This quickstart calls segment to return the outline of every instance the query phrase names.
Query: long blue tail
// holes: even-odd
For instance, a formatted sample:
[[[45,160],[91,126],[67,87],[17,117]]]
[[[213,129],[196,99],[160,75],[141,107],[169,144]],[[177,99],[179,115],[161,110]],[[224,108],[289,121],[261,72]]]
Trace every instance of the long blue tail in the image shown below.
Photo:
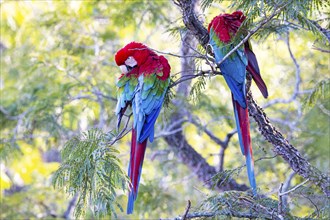
[[[134,203],[136,198],[133,191],[130,191],[128,197],[127,210],[127,214],[132,214],[134,209]]]
[[[233,99],[234,112],[235,116],[236,125],[238,133],[240,145],[242,153],[246,158],[247,173],[248,175],[249,181],[253,191],[253,194],[257,195],[256,184],[256,183],[254,171],[254,164],[252,152],[252,147],[250,133],[249,117],[247,108],[242,108],[238,102]]]

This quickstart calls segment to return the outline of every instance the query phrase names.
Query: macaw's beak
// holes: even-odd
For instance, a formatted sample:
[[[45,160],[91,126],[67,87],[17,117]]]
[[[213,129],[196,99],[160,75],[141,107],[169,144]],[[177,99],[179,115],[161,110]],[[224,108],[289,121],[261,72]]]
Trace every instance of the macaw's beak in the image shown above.
[[[133,58],[135,57],[129,56],[125,62],[125,64],[124,65],[120,65],[119,67],[121,70],[123,74],[127,74],[129,72],[135,67],[137,66],[137,61]]]
[[[124,74],[128,73],[128,69],[126,65],[120,65],[119,67],[123,74]]]

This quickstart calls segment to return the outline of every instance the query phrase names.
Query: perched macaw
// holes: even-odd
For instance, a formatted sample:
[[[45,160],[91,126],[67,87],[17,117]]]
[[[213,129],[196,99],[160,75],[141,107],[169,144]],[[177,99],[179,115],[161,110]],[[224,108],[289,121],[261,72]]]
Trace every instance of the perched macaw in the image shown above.
[[[241,150],[246,159],[247,173],[248,173],[249,181],[255,195],[256,193],[256,184],[254,170],[254,166],[250,133],[246,95],[246,72],[248,71],[252,76],[258,87],[265,98],[269,97],[266,85],[261,77],[259,67],[255,55],[252,51],[251,45],[247,42],[221,63],[219,67],[232,93],[232,99],[236,124]],[[237,11],[231,14],[221,14],[215,17],[208,26],[208,30],[210,39],[209,42],[214,52],[216,63],[220,62],[226,54],[236,46],[232,44],[232,40],[245,18],[244,14],[240,11]]]
[[[120,67],[122,74],[117,82],[118,92],[117,96],[118,100],[116,110],[116,114],[118,117],[117,127],[119,127],[123,115],[128,106],[132,106],[133,116],[133,123],[131,144],[130,161],[128,171],[132,186],[128,197],[127,214],[133,213],[134,201],[136,200],[145,152],[148,138],[151,143],[154,138],[154,125],[159,114],[164,100],[164,97],[169,85],[170,67],[167,60],[164,56],[159,56],[145,45],[135,42],[131,42],[117,52],[115,56],[116,64]]]

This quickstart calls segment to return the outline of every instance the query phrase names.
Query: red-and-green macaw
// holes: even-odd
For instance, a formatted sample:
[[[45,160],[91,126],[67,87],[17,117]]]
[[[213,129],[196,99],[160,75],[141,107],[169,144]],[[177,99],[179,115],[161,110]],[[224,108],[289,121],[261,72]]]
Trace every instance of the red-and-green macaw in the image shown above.
[[[133,212],[134,202],[136,200],[145,152],[148,138],[151,143],[154,138],[154,125],[159,114],[164,100],[164,97],[169,85],[170,67],[167,60],[164,56],[159,56],[149,48],[141,43],[131,42],[117,52],[115,56],[116,63],[120,68],[122,73],[117,83],[118,91],[116,113],[118,117],[117,127],[119,127],[121,119],[128,106],[132,107],[134,121],[133,122],[131,145],[130,160],[128,171],[132,186],[128,198],[127,213],[130,214]]]
[[[266,85],[261,77],[259,67],[255,55],[252,51],[251,44],[247,42],[235,51],[235,52],[219,65],[221,71],[232,93],[232,99],[236,124],[241,150],[246,158],[247,174],[248,172],[249,181],[255,195],[256,193],[256,183],[254,171],[254,166],[250,133],[246,95],[246,73],[249,72],[252,76],[258,87],[265,98],[269,97]],[[240,11],[237,11],[231,14],[221,14],[215,17],[208,26],[208,30],[210,39],[209,42],[214,52],[216,63],[220,62],[226,54],[236,46],[232,44],[232,40],[245,18],[244,14]]]

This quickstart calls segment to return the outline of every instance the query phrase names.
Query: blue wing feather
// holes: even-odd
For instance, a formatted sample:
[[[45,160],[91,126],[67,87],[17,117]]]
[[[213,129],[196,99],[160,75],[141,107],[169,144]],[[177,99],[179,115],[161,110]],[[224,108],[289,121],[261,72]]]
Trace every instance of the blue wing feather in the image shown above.
[[[161,106],[158,106],[160,107],[154,109],[151,113],[152,114],[147,115],[145,122],[143,126],[142,131],[139,138],[139,142],[141,142],[145,140],[149,137],[149,141],[151,142],[153,141],[154,131],[154,125],[160,112],[161,108]]]
[[[245,86],[246,70],[247,60],[242,47],[235,52],[223,62],[220,65],[220,69],[228,85],[234,96],[234,99],[239,102],[240,105],[244,108],[246,108],[246,104],[245,99],[246,95]],[[220,62],[229,50],[232,45],[220,44],[213,39],[214,32],[211,28],[210,35],[210,45],[212,46],[215,57],[216,63]]]
[[[139,80],[140,85],[139,86],[139,92],[136,92],[134,102],[132,103],[134,118],[138,119],[134,121],[134,126],[137,132],[137,139],[140,144],[148,138],[151,143],[154,137],[154,125],[160,112],[165,95],[166,89],[162,88],[157,78],[153,84],[147,84],[143,83],[143,74]],[[161,92],[159,97],[159,92]]]
[[[245,89],[244,83],[239,83],[229,75],[225,74],[223,74],[224,77],[234,97],[234,101],[235,100],[244,108],[246,108],[245,95]],[[224,72],[223,71],[223,70],[220,71]],[[219,68],[221,69],[221,67]]]

